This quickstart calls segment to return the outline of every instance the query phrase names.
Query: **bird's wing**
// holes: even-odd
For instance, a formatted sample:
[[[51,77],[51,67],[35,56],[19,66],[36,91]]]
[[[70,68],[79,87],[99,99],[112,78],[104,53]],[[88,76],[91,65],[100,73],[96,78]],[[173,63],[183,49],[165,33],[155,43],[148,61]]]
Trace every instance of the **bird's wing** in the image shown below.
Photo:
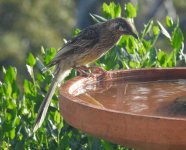
[[[49,64],[48,67],[50,67],[56,64],[60,61],[62,56],[68,53],[68,54],[71,53],[73,54],[75,50],[81,49],[88,48],[94,45],[98,42],[99,38],[99,34],[95,27],[93,26],[94,27],[89,27],[83,30],[75,37],[70,41],[68,42],[67,43],[64,47],[59,50],[53,59]]]

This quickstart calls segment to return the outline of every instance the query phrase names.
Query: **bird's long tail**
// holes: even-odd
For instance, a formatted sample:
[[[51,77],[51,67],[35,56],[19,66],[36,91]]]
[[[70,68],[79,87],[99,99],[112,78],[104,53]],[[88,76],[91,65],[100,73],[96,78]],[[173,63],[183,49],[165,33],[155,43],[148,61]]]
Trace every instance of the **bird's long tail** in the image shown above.
[[[58,68],[58,66],[56,70],[55,76],[51,84],[47,94],[45,98],[40,107],[37,118],[35,122],[35,126],[33,130],[33,132],[37,132],[36,131],[42,124],[46,115],[48,108],[50,104],[52,98],[58,85],[59,84],[60,84],[62,80],[69,75],[71,68],[69,66],[65,66],[65,65]]]

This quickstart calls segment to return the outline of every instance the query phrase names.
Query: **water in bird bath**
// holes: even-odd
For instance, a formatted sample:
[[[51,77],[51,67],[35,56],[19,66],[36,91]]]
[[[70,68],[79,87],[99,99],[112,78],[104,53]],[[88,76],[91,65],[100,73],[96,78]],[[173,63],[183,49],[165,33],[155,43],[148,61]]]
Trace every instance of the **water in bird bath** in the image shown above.
[[[87,84],[86,87],[80,88],[72,92],[77,98],[81,100],[82,103],[86,103],[91,105],[95,105],[95,107],[100,107],[120,112],[130,113],[137,114],[152,116],[165,117],[171,117],[186,118],[186,80],[178,79],[180,80],[166,80],[139,82],[118,80],[114,81],[107,81],[99,82],[92,84]]]

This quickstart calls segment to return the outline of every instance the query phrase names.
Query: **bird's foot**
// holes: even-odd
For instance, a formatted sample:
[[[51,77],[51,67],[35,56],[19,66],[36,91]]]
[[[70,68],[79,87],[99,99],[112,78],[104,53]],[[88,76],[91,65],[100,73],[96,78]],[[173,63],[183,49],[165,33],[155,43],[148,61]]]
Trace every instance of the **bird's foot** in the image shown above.
[[[85,72],[89,70],[86,66],[83,66],[79,67],[72,67],[79,72],[80,76],[87,76],[85,77],[89,76],[89,74],[91,73]]]
[[[89,77],[96,78],[96,80],[99,80],[104,79],[107,74],[107,71],[103,69],[100,67],[90,67],[82,66],[80,67],[74,67],[74,69],[76,69],[80,74],[80,76],[84,76]],[[90,69],[91,73],[85,71],[89,71]]]
[[[89,70],[91,70],[91,75],[92,73],[93,77],[94,75],[97,80],[101,80],[104,79],[107,74],[107,71],[103,69],[100,67],[89,67]]]

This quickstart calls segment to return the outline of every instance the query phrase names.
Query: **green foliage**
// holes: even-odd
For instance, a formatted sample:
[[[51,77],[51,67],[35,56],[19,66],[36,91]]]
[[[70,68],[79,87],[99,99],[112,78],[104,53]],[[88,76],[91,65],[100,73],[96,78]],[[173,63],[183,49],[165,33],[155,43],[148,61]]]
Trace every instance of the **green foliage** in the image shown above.
[[[105,3],[103,3],[103,12],[104,16],[105,16],[110,19],[113,18],[120,17],[121,15],[121,8],[120,4],[116,4],[113,2],[112,2],[108,5]]]
[[[146,24],[144,25],[144,29],[139,34],[140,40],[137,40],[132,37],[122,36],[116,45],[112,50],[99,60],[98,60],[96,64],[105,68],[105,70],[127,68],[125,69],[134,68],[138,68],[161,67],[172,67],[176,66],[178,61],[185,60],[185,54],[183,54],[184,40],[183,34],[179,26],[179,21],[175,22],[167,15],[165,23],[167,27],[164,27],[159,21],[155,22],[156,21],[151,20]],[[103,12],[105,19],[114,18],[114,11],[117,6],[112,3],[108,4],[110,5],[104,4],[103,7]],[[132,19],[137,16],[137,6],[133,6],[130,2],[125,5],[125,17]],[[168,39],[167,46],[171,45],[169,49],[163,51],[157,43],[163,39],[163,38]],[[106,10],[110,8],[110,11]],[[100,18],[96,17],[98,20]],[[107,14],[110,13],[110,15]]]
[[[39,107],[48,89],[52,79],[51,73],[52,69],[42,73],[41,71],[51,60],[55,55],[57,51],[55,48],[45,49],[42,46],[40,54],[37,58],[29,52],[26,62],[26,66],[31,79],[24,79],[24,82],[21,88],[23,92],[20,91],[16,82],[17,76],[17,70],[13,67],[9,67],[8,69],[2,68],[2,73],[5,79],[0,84],[0,145],[1,149],[62,149],[67,150],[71,149],[92,150],[96,149],[99,150],[130,150],[128,149],[90,136],[75,129],[70,126],[61,118],[58,108],[58,91],[53,97],[52,104],[50,105],[48,113],[42,126],[34,135],[32,130]],[[185,54],[183,54],[183,41],[184,39],[183,34],[179,26],[179,20],[175,23],[168,15],[165,22],[166,26],[165,28],[160,22],[155,22],[151,20],[145,25],[143,30],[139,34],[140,39],[138,40],[130,36],[122,36],[114,48],[102,58],[96,62],[96,66],[101,66],[107,70],[116,69],[144,68],[157,67],[172,67],[176,66],[177,61],[184,60],[185,58]],[[108,6],[105,2],[103,5],[103,11],[104,17],[92,15],[93,19],[100,22],[112,18],[121,16],[121,6],[112,2]],[[137,14],[137,8],[130,3],[126,3],[125,10],[128,18],[134,18]],[[157,41],[163,38],[166,38],[171,48],[164,51],[158,48]],[[73,77],[77,74],[73,70],[68,79]],[[80,30],[75,30],[73,34],[77,34]]]
[[[137,15],[137,7],[135,7],[131,4],[133,3],[127,3],[125,6],[125,17],[128,18],[135,18]]]
[[[171,18],[168,16],[166,16],[166,24],[168,28],[174,27],[173,26],[174,24],[172,18]]]
[[[36,60],[31,52],[30,54],[29,52],[28,57],[26,60],[26,63],[31,66],[34,66],[36,64]]]

